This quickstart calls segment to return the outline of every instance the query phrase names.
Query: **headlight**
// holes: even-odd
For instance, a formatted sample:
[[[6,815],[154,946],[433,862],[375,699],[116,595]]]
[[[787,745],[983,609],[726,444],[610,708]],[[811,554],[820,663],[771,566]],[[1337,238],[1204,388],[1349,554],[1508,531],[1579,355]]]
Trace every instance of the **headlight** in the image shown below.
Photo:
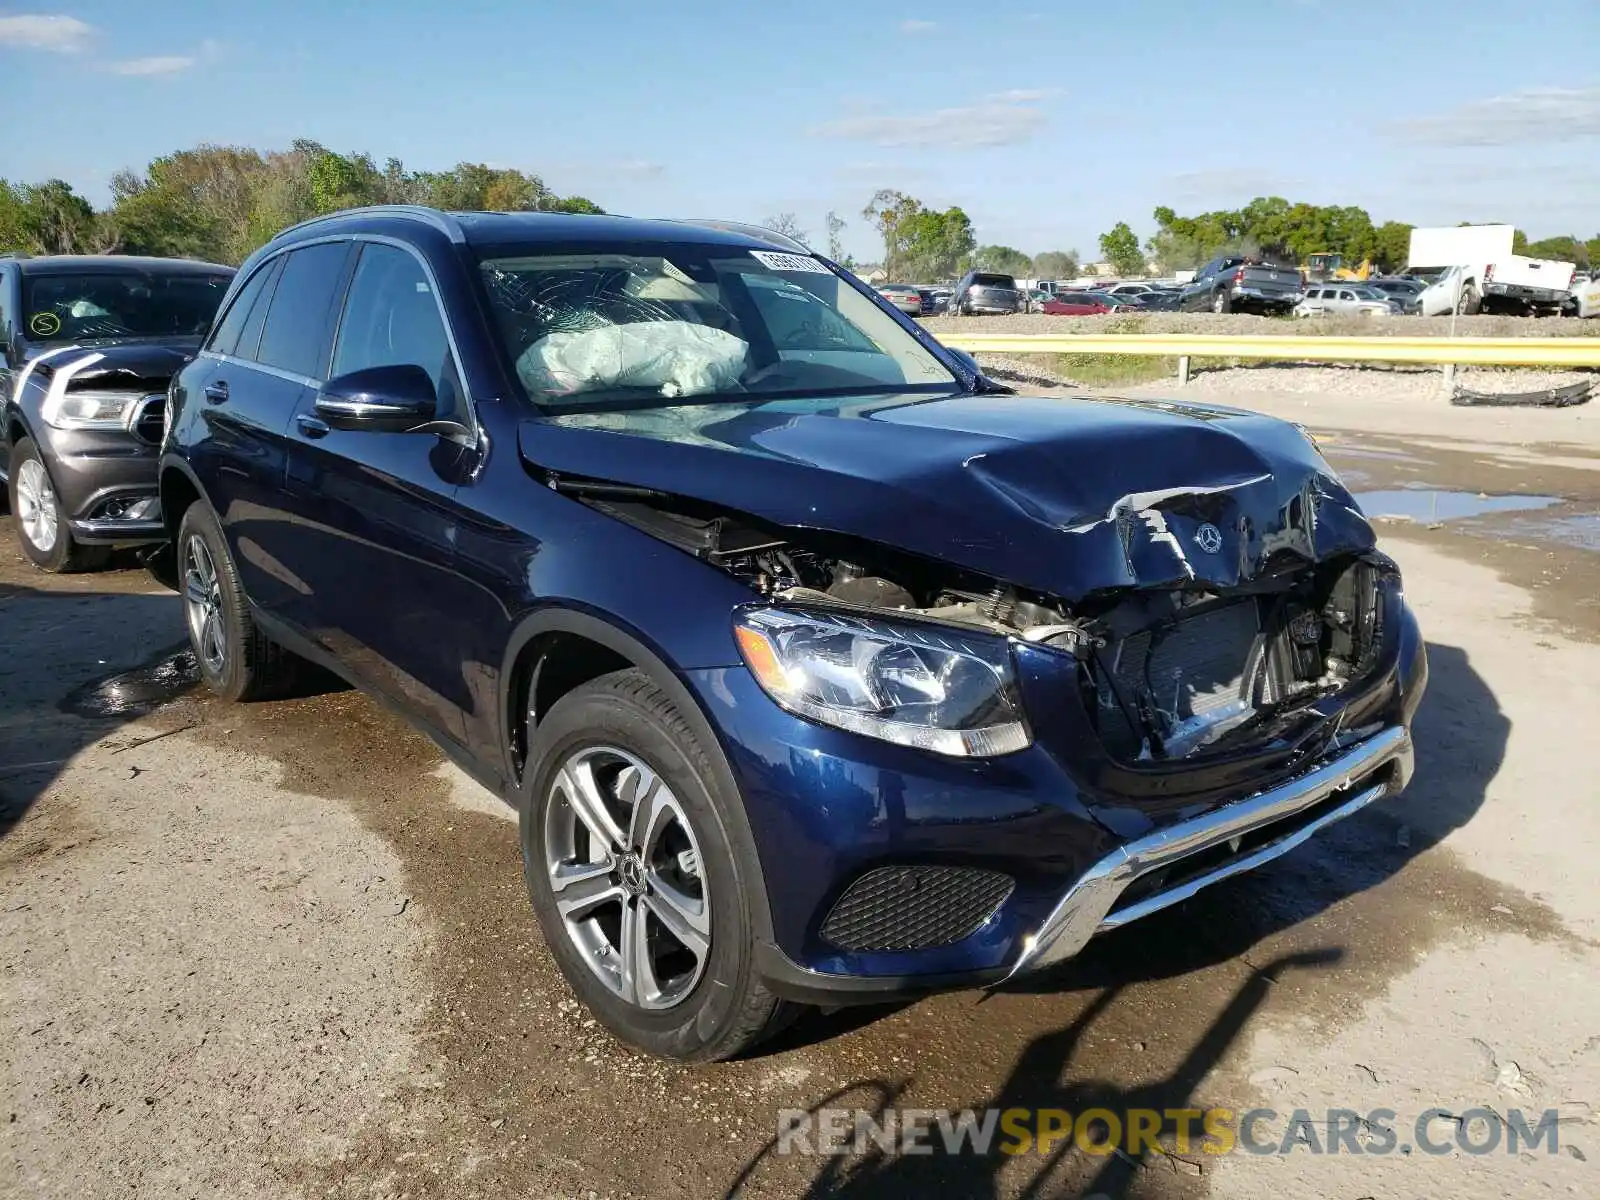
[[[1031,740],[1016,693],[1009,650],[1000,639],[966,638],[954,632],[909,625],[891,625],[840,614],[804,613],[782,609],[761,609],[743,613],[734,628],[742,656],[762,688],[783,708],[816,721],[894,743],[953,756],[981,757],[1007,754],[1027,747]]]
[[[41,408],[41,415],[46,423],[59,429],[110,429],[125,428],[135,408],[147,393],[141,392],[81,391],[77,392],[50,393]]]

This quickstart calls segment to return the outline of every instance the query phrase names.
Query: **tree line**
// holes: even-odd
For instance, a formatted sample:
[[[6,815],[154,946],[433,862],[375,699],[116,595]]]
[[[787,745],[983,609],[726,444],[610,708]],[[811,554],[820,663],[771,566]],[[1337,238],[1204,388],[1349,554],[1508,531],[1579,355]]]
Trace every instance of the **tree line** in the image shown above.
[[[1382,270],[1395,271],[1406,268],[1413,225],[1395,220],[1377,224],[1363,208],[1352,206],[1323,206],[1276,197],[1257,197],[1240,209],[1214,211],[1187,218],[1164,206],[1153,210],[1157,230],[1141,249],[1126,222],[1101,237],[1102,252],[1124,274],[1132,262],[1142,268],[1146,255],[1164,271],[1193,268],[1222,253],[1263,254],[1302,264],[1313,253],[1338,253],[1351,267],[1365,260]],[[1585,241],[1566,234],[1531,242],[1522,230],[1514,231],[1513,253],[1572,262],[1583,269],[1600,263],[1600,234]]]
[[[0,249],[34,253],[124,253],[184,257],[236,265],[283,228],[318,215],[365,204],[421,204],[454,210],[603,212],[584,196],[558,196],[538,176],[513,169],[464,162],[445,172],[413,171],[391,157],[380,167],[369,154],[341,154],[303,138],[284,151],[259,151],[251,148],[203,145],[152,160],[143,172],[123,169],[111,179],[111,205],[98,210],[61,179],[32,184],[0,180]]]
[[[1098,238],[1101,256],[1119,276],[1192,269],[1221,254],[1260,254],[1299,264],[1315,253],[1339,253],[1350,267],[1367,260],[1380,270],[1397,271],[1406,268],[1413,225],[1399,221],[1374,222],[1366,210],[1355,206],[1323,206],[1276,197],[1258,197],[1239,209],[1182,216],[1166,205],[1153,210],[1156,232],[1143,244],[1128,222],[1120,222]],[[939,211],[902,192],[885,188],[874,194],[862,214],[883,240],[883,268],[891,280],[911,282],[949,279],[970,268],[1044,279],[1073,278],[1083,269],[1076,251],[1051,250],[1032,254],[1004,245],[978,245],[969,216],[958,206]],[[1600,234],[1585,241],[1569,234],[1531,241],[1520,228],[1514,235],[1514,253],[1572,262],[1582,269],[1600,268]]]

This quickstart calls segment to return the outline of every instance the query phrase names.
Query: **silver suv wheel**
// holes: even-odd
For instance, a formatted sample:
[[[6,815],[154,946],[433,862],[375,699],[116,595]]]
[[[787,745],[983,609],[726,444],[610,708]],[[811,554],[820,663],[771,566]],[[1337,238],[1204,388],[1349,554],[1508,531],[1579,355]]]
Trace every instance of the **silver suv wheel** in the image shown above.
[[[220,585],[213,559],[203,539],[197,534],[191,534],[184,543],[180,569],[182,575],[185,611],[193,647],[213,676],[222,674],[226,659],[226,632]]]
[[[697,839],[685,810],[664,781],[635,755],[613,746],[588,746],[572,751],[554,775],[544,821],[544,858],[556,907],[567,935],[588,967],[607,989],[628,1004],[659,1011],[675,1006],[690,994],[704,971],[710,950],[711,924],[710,896]]]
[[[17,515],[23,534],[40,553],[47,554],[54,550],[59,534],[56,499],[48,476],[41,462],[31,458],[22,462],[19,468],[16,489],[18,509]]]

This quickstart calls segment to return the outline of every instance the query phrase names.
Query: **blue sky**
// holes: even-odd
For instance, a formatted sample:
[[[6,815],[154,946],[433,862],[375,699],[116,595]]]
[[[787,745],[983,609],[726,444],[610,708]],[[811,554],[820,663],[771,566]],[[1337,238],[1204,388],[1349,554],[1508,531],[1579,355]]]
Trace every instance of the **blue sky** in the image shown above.
[[[792,210],[819,241],[826,210],[847,218],[846,248],[872,258],[876,244],[858,212],[876,187],[897,187],[932,205],[965,207],[982,242],[1094,252],[1098,235],[1122,218],[1146,237],[1158,203],[1186,212],[1239,205],[1258,194],[1364,205],[1378,221],[1512,220],[1535,235],[1600,232],[1600,1],[1452,0],[1177,0],[958,2],[703,0],[549,0],[436,2],[82,0],[63,7],[41,0],[38,7],[0,7],[0,93],[13,124],[0,145],[0,176],[30,180],[59,175],[100,203],[112,172],[203,141],[283,148],[297,135],[431,169],[465,159],[532,170],[558,191],[583,193],[614,212],[754,220]]]

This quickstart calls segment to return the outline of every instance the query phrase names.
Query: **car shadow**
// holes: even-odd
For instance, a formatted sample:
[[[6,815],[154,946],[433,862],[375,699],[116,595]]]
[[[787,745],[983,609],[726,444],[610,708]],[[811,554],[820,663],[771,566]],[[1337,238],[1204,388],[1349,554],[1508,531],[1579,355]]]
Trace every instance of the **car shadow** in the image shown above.
[[[1064,1027],[1032,1039],[988,1104],[1003,1108],[1061,1108],[1077,1113],[1088,1107],[1168,1109],[1188,1108],[1199,1083],[1222,1059],[1274,982],[1288,972],[1328,967],[1346,957],[1345,947],[1326,944],[1279,954],[1264,966],[1255,966],[1261,942],[1312,919],[1334,904],[1384,883],[1476,815],[1504,759],[1512,725],[1463,648],[1430,645],[1431,686],[1414,723],[1418,772],[1404,795],[1358,814],[1257,872],[1209,888],[1188,902],[1090,944],[1077,958],[1006,987],[1012,993],[1080,996],[1082,1003]],[[1195,975],[1197,986],[1184,992],[1186,1002],[1207,1002],[1197,974],[1234,960],[1248,968],[1248,978],[1209,1018],[1206,1030],[1174,1071],[1130,1086],[1099,1078],[1093,1063],[1075,1063],[1074,1054],[1087,1032],[1131,987]],[[1055,1160],[1041,1163],[1032,1182],[1017,1190],[1014,1178],[999,1186],[1006,1155],[945,1154],[935,1136],[932,1156],[823,1159],[804,1196],[884,1197],[927,1194],[974,1196],[1058,1194]],[[903,1006],[846,1009],[802,1019],[771,1047],[781,1051],[849,1035]],[[1131,1196],[1143,1165],[1115,1153],[1104,1160],[1082,1191],[1109,1196]],[[874,1096],[880,1114],[896,1106],[908,1085],[875,1078],[850,1083],[838,1093],[858,1099],[837,1102],[858,1108],[861,1094]],[[775,1141],[763,1149],[728,1190],[733,1196],[773,1153]],[[1312,940],[1326,940],[1313,926],[1303,932]]]

